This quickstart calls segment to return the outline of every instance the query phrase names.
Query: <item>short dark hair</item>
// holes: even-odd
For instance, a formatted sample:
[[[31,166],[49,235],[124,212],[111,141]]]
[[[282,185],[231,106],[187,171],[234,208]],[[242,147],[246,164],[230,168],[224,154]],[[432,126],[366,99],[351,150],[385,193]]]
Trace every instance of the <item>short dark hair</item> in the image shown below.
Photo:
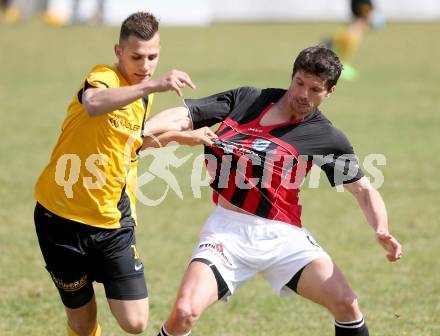
[[[307,73],[315,75],[326,81],[327,88],[329,89],[336,84],[340,76],[343,66],[337,55],[330,49],[319,45],[306,48],[300,52],[295,61],[293,66],[292,79],[296,73],[301,70]]]
[[[151,39],[159,29],[159,23],[155,16],[148,12],[136,12],[127,17],[122,24],[121,27],[119,41],[128,39],[131,34],[139,38],[147,41]]]

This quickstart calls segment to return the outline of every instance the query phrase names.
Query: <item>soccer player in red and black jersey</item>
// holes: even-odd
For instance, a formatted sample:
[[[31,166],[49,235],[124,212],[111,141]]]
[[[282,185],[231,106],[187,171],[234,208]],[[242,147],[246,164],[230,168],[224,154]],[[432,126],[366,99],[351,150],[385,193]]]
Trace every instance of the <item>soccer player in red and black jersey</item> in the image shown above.
[[[237,288],[258,273],[265,277],[276,294],[283,296],[296,293],[327,308],[335,318],[335,335],[368,335],[368,331],[355,294],[336,265],[301,224],[301,207],[298,200],[299,187],[313,163],[321,166],[333,186],[343,186],[356,198],[379,244],[386,250],[388,261],[396,261],[401,258],[402,249],[400,243],[389,233],[386,209],[381,196],[372,186],[359,167],[351,145],[347,139],[318,109],[321,102],[333,93],[342,68],[340,61],[332,50],[317,46],[304,49],[294,62],[291,85],[287,90],[244,87],[216,94],[206,98],[185,100],[186,106],[164,111],[150,121],[150,133],[154,134],[154,126],[168,122],[183,123],[189,118],[194,129],[220,123],[212,146],[205,149],[207,168],[212,177],[211,184],[217,206],[201,231],[200,239],[182,282],[176,302],[168,319],[162,327],[159,335],[189,335],[193,326],[205,309],[218,300],[227,300]],[[153,147],[159,139],[163,144],[183,137],[180,131],[157,134]]]

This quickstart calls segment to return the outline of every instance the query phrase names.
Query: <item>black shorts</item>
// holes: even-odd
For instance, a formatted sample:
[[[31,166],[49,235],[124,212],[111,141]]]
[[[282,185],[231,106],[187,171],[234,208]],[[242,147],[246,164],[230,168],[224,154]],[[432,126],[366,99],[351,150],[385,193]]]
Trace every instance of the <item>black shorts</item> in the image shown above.
[[[83,224],[60,217],[52,213],[37,202],[34,214],[36,230],[41,250],[48,270],[65,306],[72,308],[78,308],[89,302],[93,295],[93,281],[103,283],[107,298],[121,300],[135,300],[149,297],[144,276],[144,267],[135,247],[135,232],[133,226],[114,229],[103,229]]]
[[[373,4],[371,0],[351,0],[351,7],[352,13],[354,17],[364,18],[368,18],[370,14],[373,10],[374,9]]]

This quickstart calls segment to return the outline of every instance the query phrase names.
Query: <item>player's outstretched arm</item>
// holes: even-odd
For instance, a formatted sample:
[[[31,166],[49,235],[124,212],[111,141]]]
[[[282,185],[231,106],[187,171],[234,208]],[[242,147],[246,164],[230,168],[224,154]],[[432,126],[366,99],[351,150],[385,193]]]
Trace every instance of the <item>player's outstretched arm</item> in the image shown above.
[[[375,237],[378,242],[387,252],[387,259],[390,261],[396,261],[400,259],[402,254],[402,247],[398,240],[389,233],[388,218],[384,202],[379,192],[374,188],[366,177],[363,177],[354,183],[346,184],[343,186],[357,199],[358,203],[365,215],[368,222],[375,232]]]
[[[212,146],[213,142],[217,137],[215,133],[208,127],[203,127],[195,130],[183,131],[170,131],[159,134],[155,136],[154,135],[146,136],[142,146],[142,150],[148,148],[157,148],[165,146],[171,143],[183,145],[187,145],[192,146],[201,145]]]
[[[187,85],[194,89],[195,87],[189,75],[184,72],[177,70],[172,70],[158,79],[144,81],[137,84],[114,88],[88,88],[83,94],[82,101],[85,111],[91,116],[96,116],[108,113],[123,107],[133,102],[142,97],[146,97],[151,93],[157,92],[174,91],[180,96],[182,96],[182,88]]]
[[[146,122],[144,129],[144,137],[152,136],[156,136],[159,134],[170,131],[183,131],[192,130],[193,128],[192,122],[189,113],[188,109],[185,107],[176,107],[174,108],[167,109],[155,115]]]
[[[185,107],[177,107],[165,110],[152,117],[146,124],[144,130],[144,137],[142,149],[154,147],[155,148],[165,146],[171,142],[174,142],[178,144],[194,146],[200,144],[211,146],[213,140],[218,137],[214,133],[209,127],[204,127],[194,130],[188,109]]]

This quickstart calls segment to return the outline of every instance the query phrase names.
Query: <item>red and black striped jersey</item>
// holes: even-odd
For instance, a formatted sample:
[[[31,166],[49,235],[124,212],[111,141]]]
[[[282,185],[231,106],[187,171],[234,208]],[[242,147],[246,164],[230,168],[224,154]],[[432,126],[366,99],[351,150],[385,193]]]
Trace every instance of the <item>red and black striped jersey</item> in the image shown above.
[[[298,196],[300,186],[313,164],[320,166],[333,186],[356,181],[364,175],[359,167],[351,145],[345,136],[317,109],[301,121],[295,120],[268,126],[261,126],[260,121],[274,103],[280,99],[286,91],[281,89],[260,89],[249,87],[242,87],[199,99],[186,99],[185,103],[188,108],[195,128],[221,123],[216,133],[219,137],[214,146],[205,148],[205,155],[208,171],[212,178],[210,185],[214,191],[213,199],[216,203],[219,194],[232,204],[250,213],[269,219],[281,221],[301,227],[301,207]]]

